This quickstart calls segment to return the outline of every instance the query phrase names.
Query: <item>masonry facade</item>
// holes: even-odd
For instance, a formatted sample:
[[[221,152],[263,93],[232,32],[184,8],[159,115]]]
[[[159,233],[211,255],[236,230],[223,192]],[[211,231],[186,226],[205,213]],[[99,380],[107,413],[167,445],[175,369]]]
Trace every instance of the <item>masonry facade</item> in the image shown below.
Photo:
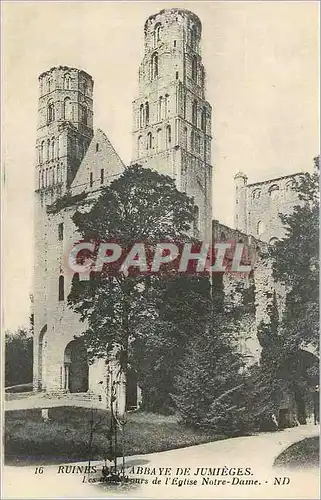
[[[243,173],[239,171],[234,178],[235,184],[235,228],[270,244],[272,244],[285,237],[285,229],[279,216],[280,213],[284,214],[288,214],[292,212],[295,205],[299,205],[298,195],[294,188],[296,183],[302,174],[298,173],[249,184],[247,176]]]

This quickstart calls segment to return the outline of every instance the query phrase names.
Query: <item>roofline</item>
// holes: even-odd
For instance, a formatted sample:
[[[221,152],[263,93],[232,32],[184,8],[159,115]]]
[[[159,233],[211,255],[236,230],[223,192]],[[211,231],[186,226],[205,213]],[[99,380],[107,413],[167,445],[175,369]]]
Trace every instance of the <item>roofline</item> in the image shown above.
[[[54,66],[47,70],[41,73],[38,78],[39,79],[43,78],[46,75],[50,73],[54,70],[62,70],[66,71],[75,70],[85,75],[91,79],[93,82],[93,77],[88,73],[82,69],[81,69],[74,67],[62,65],[58,65],[60,66]]]
[[[248,187],[253,186],[255,186],[261,184],[269,183],[280,180],[297,176],[306,174],[304,173],[306,172],[299,172],[291,174],[290,174],[279,177],[266,180],[257,182],[255,183],[251,183],[247,184]]]

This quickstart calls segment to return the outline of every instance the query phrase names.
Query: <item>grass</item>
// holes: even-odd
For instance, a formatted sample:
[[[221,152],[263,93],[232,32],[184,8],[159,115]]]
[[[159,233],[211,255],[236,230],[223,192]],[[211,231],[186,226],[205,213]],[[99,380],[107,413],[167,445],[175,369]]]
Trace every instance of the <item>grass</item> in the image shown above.
[[[319,467],[319,437],[310,437],[293,444],[280,454],[276,459],[274,463],[274,466],[288,467],[293,468],[297,467],[298,468]]]
[[[90,422],[92,418],[96,427],[92,445],[92,459],[102,459],[109,448],[108,434],[109,422],[107,413],[102,410],[92,410],[85,408],[63,407],[49,409],[49,422],[44,422],[41,418],[41,409],[8,411],[6,415],[5,424],[5,463],[13,465],[42,464],[52,464],[62,462],[84,461],[89,459],[89,446]],[[180,425],[175,416],[165,416],[141,412],[128,413],[125,435],[125,454],[128,456],[162,451],[224,439],[226,436],[198,431]],[[120,447],[117,454],[121,455]]]

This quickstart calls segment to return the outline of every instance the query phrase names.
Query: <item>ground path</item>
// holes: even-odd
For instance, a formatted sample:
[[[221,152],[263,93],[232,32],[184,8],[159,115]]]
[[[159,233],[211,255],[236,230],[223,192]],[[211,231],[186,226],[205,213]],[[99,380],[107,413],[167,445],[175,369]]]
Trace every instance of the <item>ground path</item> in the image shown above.
[[[62,497],[75,498],[121,496],[141,498],[249,498],[261,499],[286,498],[319,498],[319,478],[317,469],[287,470],[272,467],[274,460],[282,451],[295,442],[319,434],[319,427],[311,424],[272,433],[264,433],[253,436],[230,439],[153,454],[128,457],[127,466],[141,467],[155,468],[156,475],[141,475],[129,476],[147,480],[149,484],[136,485],[126,490],[116,487],[112,489],[95,484],[83,483],[84,476],[75,474],[58,474],[58,465],[45,466],[43,474],[35,474],[35,467],[23,467],[5,466],[3,481],[5,485],[2,498],[53,498]],[[259,483],[255,485],[232,484],[233,475],[217,476],[205,473],[204,477],[196,474],[197,468],[219,468],[251,468],[252,475],[248,476],[237,475],[240,480],[250,479]],[[159,475],[159,467],[170,468],[169,484],[165,485],[164,476]],[[197,481],[197,485],[181,486],[172,483],[184,478],[189,481]],[[274,485],[275,477],[289,477],[290,483],[285,485]],[[216,478],[225,479],[230,482],[222,486],[210,484]],[[190,469],[188,475],[176,475],[177,467]],[[160,484],[152,484],[153,481],[161,480]]]

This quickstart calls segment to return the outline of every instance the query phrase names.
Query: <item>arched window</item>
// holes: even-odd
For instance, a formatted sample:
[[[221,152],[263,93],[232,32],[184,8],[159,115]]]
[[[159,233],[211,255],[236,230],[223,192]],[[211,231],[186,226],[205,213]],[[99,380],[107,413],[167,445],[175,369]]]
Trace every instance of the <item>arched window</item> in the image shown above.
[[[140,128],[144,127],[144,106],[142,103],[140,107],[139,122],[139,126]]]
[[[90,175],[89,184],[91,188],[93,185],[93,174],[94,173],[90,172]]]
[[[203,107],[201,115],[201,129],[205,134],[206,132],[206,109],[207,108]]]
[[[220,239],[223,241],[227,240],[226,239],[226,234],[223,232],[221,232]]]
[[[277,199],[275,198],[277,197],[279,190],[279,186],[277,185],[272,185],[269,189],[269,193],[271,200]]]
[[[158,121],[161,121],[164,117],[164,101],[162,96],[159,97],[158,108]]]
[[[150,131],[147,135],[147,149],[152,149],[152,135]]]
[[[70,90],[71,88],[71,79],[69,74],[66,74],[64,77],[64,83],[63,85],[65,90]]]
[[[44,162],[45,154],[45,141],[43,141],[41,142],[40,151],[40,159],[39,157],[40,163],[42,163]]]
[[[57,170],[56,181],[57,183],[61,182],[60,175],[60,168],[58,164],[57,166]]]
[[[191,37],[191,48],[196,51],[197,49],[197,30],[196,26],[193,26],[190,33]]]
[[[48,93],[50,93],[52,89],[52,82],[50,76],[47,81],[47,89]]]
[[[171,137],[171,127],[169,124],[166,128],[166,147],[169,148],[171,147],[172,138]]]
[[[258,235],[262,235],[263,234],[265,230],[265,226],[264,222],[260,221],[258,221],[257,226],[257,233]]]
[[[50,160],[50,156],[51,144],[49,138],[47,142],[46,155],[46,160],[48,161]]]
[[[145,104],[145,123],[146,125],[149,124],[149,104],[147,101]]]
[[[88,123],[88,112],[87,107],[85,104],[82,109],[82,120],[85,125],[89,124]]]
[[[295,186],[295,184],[293,180],[291,180],[287,182],[285,186],[285,191],[287,191],[287,192],[292,190]]]
[[[195,55],[192,60],[192,78],[196,83],[197,81],[197,58]]]
[[[155,53],[152,55],[151,62],[151,79],[157,78],[158,76],[158,55],[159,54]]]
[[[193,125],[197,126],[197,100],[195,100],[193,101],[192,112],[192,121]]]
[[[54,165],[53,170],[53,184],[56,184],[56,168]]]
[[[72,120],[72,106],[70,98],[67,97],[64,101],[64,110],[63,117],[64,115],[64,120],[68,120],[68,121]]]
[[[52,100],[50,100],[49,102],[48,100],[47,111],[47,120],[49,124],[55,120],[55,113],[54,104]]]
[[[255,199],[259,199],[261,196],[261,190],[259,189],[255,189],[252,194],[252,198]]]
[[[167,94],[165,95],[164,104],[164,118],[166,119],[168,116],[168,109],[169,99],[169,95]]]
[[[47,187],[49,184],[49,172],[48,167],[45,172],[45,186]]]
[[[161,151],[162,149],[162,138],[161,133],[162,135],[162,131],[159,127],[159,129],[157,129],[157,134],[156,138],[157,136],[156,143],[157,151]]]
[[[53,137],[51,140],[51,145],[50,158],[52,161],[55,157],[55,140]]]
[[[140,158],[142,149],[142,136],[139,136],[137,140],[137,154],[138,158]]]
[[[49,170],[49,185],[52,185],[53,179],[52,171],[52,167],[50,167]]]
[[[45,187],[44,186],[44,172],[42,169],[41,174],[41,188]]]
[[[59,276],[58,294],[58,299],[59,301],[63,301],[64,299],[64,276]]]
[[[269,244],[271,245],[275,245],[279,240],[277,237],[273,237],[269,240]]]
[[[101,169],[100,172],[100,184],[103,184],[104,182],[104,169]]]
[[[99,150],[99,143],[96,143],[96,149],[95,147],[97,153]]]
[[[161,35],[162,27],[160,23],[157,23],[155,26],[154,32],[153,37],[154,35],[154,47],[156,47],[161,39]]]

